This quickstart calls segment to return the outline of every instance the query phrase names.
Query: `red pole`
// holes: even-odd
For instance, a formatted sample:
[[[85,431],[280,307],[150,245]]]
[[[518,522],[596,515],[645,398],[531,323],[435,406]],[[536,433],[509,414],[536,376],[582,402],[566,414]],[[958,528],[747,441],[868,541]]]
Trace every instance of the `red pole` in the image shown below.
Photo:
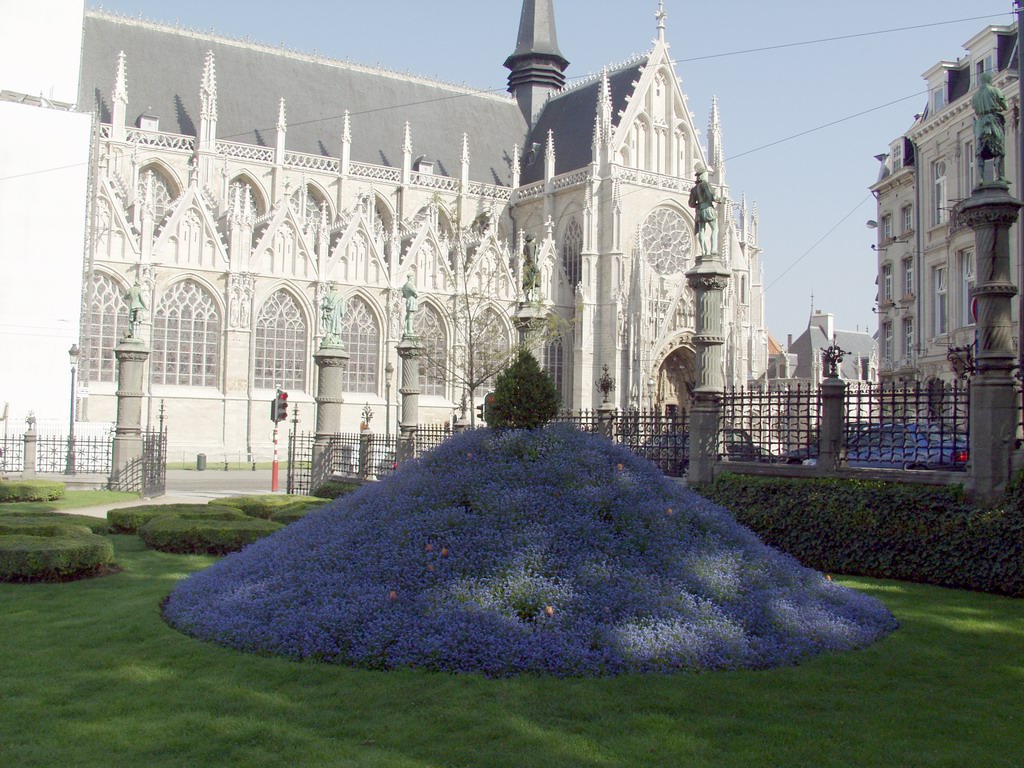
[[[272,492],[277,492],[279,488],[279,472],[278,449],[278,427],[276,421],[275,424],[273,434],[273,452],[272,475],[272,483],[271,488]]]

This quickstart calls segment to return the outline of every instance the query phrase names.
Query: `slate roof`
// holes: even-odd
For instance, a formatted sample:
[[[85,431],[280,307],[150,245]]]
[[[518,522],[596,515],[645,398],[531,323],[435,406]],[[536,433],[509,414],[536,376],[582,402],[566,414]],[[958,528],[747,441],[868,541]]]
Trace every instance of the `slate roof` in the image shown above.
[[[862,378],[859,367],[861,358],[870,358],[876,348],[876,341],[870,334],[863,332],[835,330],[835,340],[847,354],[840,365],[841,377],[845,379],[858,380]],[[833,343],[817,325],[811,325],[792,345],[789,352],[795,352],[798,357],[795,378],[810,379],[812,374],[811,363],[815,354],[828,347]]]
[[[218,94],[218,139],[274,147],[279,99],[286,98],[287,150],[336,157],[340,154],[343,113],[351,111],[353,161],[401,168],[405,122],[411,123],[413,154],[435,162],[435,173],[458,178],[461,171],[462,134],[469,134],[470,178],[474,181],[509,186],[512,147],[523,142],[529,128],[516,102],[505,95],[474,94],[470,89],[355,65],[91,11],[85,17],[79,103],[82,107],[97,106],[103,123],[111,121],[111,100],[118,52],[125,51],[129,102],[128,121],[132,126],[143,112],[159,117],[161,131],[195,136],[200,122],[199,89],[206,51],[214,51]]]
[[[602,78],[596,77],[591,82],[570,88],[548,100],[527,142],[522,164],[521,183],[525,185],[544,179],[544,151],[549,130],[554,132],[556,175],[571,172],[588,166],[592,160],[593,133]],[[628,105],[626,98],[634,92],[633,83],[639,81],[642,69],[648,62],[643,58],[608,74],[612,103],[612,126],[618,125],[620,111],[624,111]],[[533,162],[529,162],[529,150],[532,143],[540,146]]]

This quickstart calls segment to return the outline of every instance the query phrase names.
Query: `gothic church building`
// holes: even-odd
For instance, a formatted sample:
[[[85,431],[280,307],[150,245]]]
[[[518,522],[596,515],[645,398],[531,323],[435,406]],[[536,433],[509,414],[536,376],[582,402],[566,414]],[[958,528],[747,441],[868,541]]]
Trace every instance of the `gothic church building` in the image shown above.
[[[79,105],[97,114],[82,312],[83,379],[88,382],[88,420],[114,420],[117,369],[112,350],[127,327],[126,291],[139,282],[148,305],[139,334],[149,347],[143,421],[155,424],[162,403],[170,426],[171,451],[266,457],[270,449],[269,403],[277,387],[287,390],[306,430],[313,422],[322,298],[334,287],[347,299],[342,338],[351,357],[346,370],[342,431],[355,431],[369,405],[375,431],[396,427],[403,306],[400,289],[411,274],[420,298],[414,325],[434,364],[421,370],[420,422],[447,421],[464,397],[479,401],[491,383],[465,376],[468,356],[510,349],[517,339],[513,316],[522,299],[522,254],[527,237],[533,238],[540,274],[538,303],[555,321],[539,355],[571,410],[594,408],[601,396],[594,384],[608,366],[617,406],[686,412],[695,380],[695,305],[684,275],[694,264],[693,216],[687,203],[697,167],[706,163],[719,193],[720,249],[732,277],[724,299],[726,386],[745,386],[768,367],[756,210],[728,196],[718,104],[713,102],[705,149],[670,60],[663,7],[653,47],[643,56],[567,85],[567,65],[556,40],[553,0],[524,0],[516,47],[506,61],[510,95],[488,94],[435,81],[94,11],[85,14]],[[490,329],[474,340],[468,322]]]

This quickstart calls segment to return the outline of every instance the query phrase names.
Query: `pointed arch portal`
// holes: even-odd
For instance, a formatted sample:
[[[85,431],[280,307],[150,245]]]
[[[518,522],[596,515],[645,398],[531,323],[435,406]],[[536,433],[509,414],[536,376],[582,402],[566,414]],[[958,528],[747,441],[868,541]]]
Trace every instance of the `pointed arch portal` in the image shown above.
[[[697,383],[696,352],[691,346],[678,346],[666,355],[657,368],[654,378],[655,385],[653,395],[655,409],[667,415],[685,416],[691,410],[692,396]]]

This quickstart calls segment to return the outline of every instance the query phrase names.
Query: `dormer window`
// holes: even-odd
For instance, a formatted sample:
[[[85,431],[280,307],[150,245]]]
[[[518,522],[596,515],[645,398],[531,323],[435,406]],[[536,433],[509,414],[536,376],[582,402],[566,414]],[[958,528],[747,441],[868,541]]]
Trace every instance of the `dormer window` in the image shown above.
[[[415,166],[415,170],[419,173],[426,175],[432,175],[434,172],[434,163],[430,161],[421,158],[416,161]]]
[[[933,89],[931,99],[931,106],[933,114],[938,112],[945,107],[947,103],[946,98],[946,89],[945,85],[940,86],[940,87]]]
[[[977,60],[975,64],[973,87],[977,87],[980,83],[980,76],[985,72],[989,72],[994,74],[994,57],[991,53]]]
[[[159,118],[151,115],[141,115],[138,119],[138,128],[148,131],[159,131]]]

